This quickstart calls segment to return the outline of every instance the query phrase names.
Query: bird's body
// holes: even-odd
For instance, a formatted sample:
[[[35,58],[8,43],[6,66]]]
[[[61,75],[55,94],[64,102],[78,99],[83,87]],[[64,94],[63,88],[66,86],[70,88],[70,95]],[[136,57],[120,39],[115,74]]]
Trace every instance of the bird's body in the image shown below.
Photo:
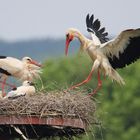
[[[2,92],[4,92],[4,88],[6,81],[9,76],[12,76],[22,81],[28,80],[29,81],[33,81],[34,79],[39,77],[40,69],[41,65],[35,61],[30,58],[31,57],[26,57],[22,58],[22,60],[17,59],[12,57],[0,56],[0,73],[2,74],[1,77],[2,82],[3,80],[2,85]],[[9,83],[8,85],[10,85]]]
[[[103,33],[105,30],[105,28],[99,29],[100,27],[100,23],[97,19],[94,23],[93,21],[93,17],[92,15],[89,19],[89,15],[88,15],[86,20],[87,24],[87,29],[92,35],[92,40],[91,40],[87,38],[83,35],[76,29],[72,28],[68,29],[67,33],[66,34],[66,53],[67,55],[69,43],[73,40],[74,37],[78,38],[81,44],[81,49],[87,52],[93,62],[93,66],[91,71],[87,79],[80,83],[76,85],[71,87],[70,89],[72,89],[85,83],[89,81],[91,78],[93,71],[96,70],[98,71],[98,85],[97,89],[100,88],[101,84],[100,76],[100,72],[102,72],[106,75],[108,75],[111,79],[116,81],[120,84],[125,84],[124,80],[121,77],[115,69],[120,68],[122,68],[128,65],[137,60],[140,56],[140,29],[131,29],[122,31],[117,37],[109,41],[106,37],[107,33]],[[99,35],[102,38],[98,38]]]
[[[21,96],[28,96],[29,95],[30,96],[36,93],[34,92],[36,91],[33,83],[29,81],[24,81],[22,85],[23,86],[20,86],[16,88],[15,88],[9,92],[8,93],[4,98],[4,99],[9,98],[13,99],[16,98],[20,97]]]
[[[27,63],[27,61],[25,61],[29,58],[27,57],[25,57],[21,60],[11,57],[6,57],[4,58],[0,58],[0,73],[1,73],[8,76],[12,76],[17,78],[23,81],[27,80],[32,81],[34,77],[34,71],[39,70],[40,70],[39,66],[37,66],[33,64]]]
[[[121,78],[117,72],[117,71],[114,70],[110,63],[106,54],[108,54],[103,52],[103,45],[105,45],[105,43],[96,45],[93,41],[94,40],[89,40],[89,39],[85,37],[76,29],[75,29],[72,28],[68,30],[68,32],[73,31],[73,33],[77,34],[76,36],[79,40],[81,43],[82,49],[86,52],[87,52],[90,57],[94,63],[92,69],[97,70],[99,69],[101,71],[107,75],[113,80],[116,80],[118,83],[123,84],[124,84],[124,82],[122,78]]]

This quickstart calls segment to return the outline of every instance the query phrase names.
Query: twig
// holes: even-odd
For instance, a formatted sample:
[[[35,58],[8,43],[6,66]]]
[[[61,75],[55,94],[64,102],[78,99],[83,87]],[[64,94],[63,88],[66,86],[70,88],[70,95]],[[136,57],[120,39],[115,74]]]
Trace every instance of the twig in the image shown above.
[[[21,137],[25,140],[30,140],[26,138],[26,137],[19,128],[12,125],[11,124],[12,129],[13,127],[15,131],[20,135],[21,135]]]

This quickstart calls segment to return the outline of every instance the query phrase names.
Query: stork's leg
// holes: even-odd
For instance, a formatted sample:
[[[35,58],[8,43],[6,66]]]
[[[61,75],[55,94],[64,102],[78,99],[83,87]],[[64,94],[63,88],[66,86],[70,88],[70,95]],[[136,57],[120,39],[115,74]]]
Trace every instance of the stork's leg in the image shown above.
[[[4,75],[0,78],[2,78],[2,81],[0,81],[1,85],[2,93],[3,97],[6,95],[5,90],[5,85],[7,85],[13,88],[17,87],[16,86],[6,83],[6,81],[8,77],[7,75]]]
[[[94,69],[92,69],[88,76],[85,80],[80,83],[73,86],[69,88],[70,90],[82,85],[90,81],[93,73],[94,71]]]
[[[16,86],[5,82],[5,85],[9,86],[13,88],[17,87]],[[0,83],[2,83],[3,85],[3,81],[0,81]]]
[[[69,88],[69,89],[73,89],[86,83],[90,81],[93,73],[94,71],[94,70],[98,69],[98,68],[100,64],[100,62],[97,58],[94,62],[94,63],[92,67],[92,69],[88,76],[85,80],[80,83]]]
[[[4,78],[4,79],[2,83],[2,95],[3,97],[6,96],[5,90],[4,90],[7,78]]]
[[[89,96],[92,96],[97,93],[97,91],[101,88],[102,84],[102,82],[100,76],[100,72],[98,68],[98,84],[96,88],[97,89],[94,89],[92,93],[89,94]]]

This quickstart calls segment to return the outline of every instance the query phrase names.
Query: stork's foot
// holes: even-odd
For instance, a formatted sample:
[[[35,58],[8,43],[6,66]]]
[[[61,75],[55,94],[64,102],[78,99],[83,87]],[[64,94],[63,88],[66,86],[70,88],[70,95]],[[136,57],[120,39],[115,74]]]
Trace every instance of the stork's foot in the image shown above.
[[[96,89],[94,89],[92,93],[88,94],[89,97],[91,97],[95,95],[101,88],[102,85],[103,84],[99,83]]]

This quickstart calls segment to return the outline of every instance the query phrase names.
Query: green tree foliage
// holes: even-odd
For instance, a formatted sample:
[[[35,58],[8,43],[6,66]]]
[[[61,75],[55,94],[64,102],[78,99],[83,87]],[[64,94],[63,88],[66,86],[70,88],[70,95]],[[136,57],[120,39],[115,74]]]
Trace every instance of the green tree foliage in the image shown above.
[[[108,140],[140,140],[140,132],[139,134],[140,126],[140,88],[140,73],[139,75],[140,67],[140,63],[136,63],[125,68],[120,70],[117,70],[120,74],[125,80],[126,84],[125,86],[121,86],[116,83],[111,81],[108,77],[104,77],[102,74],[102,79],[103,85],[101,90],[94,96],[97,101],[97,113],[98,119],[101,123],[101,126],[97,127],[97,129],[87,135],[86,135],[79,139],[88,140],[94,140],[92,139],[101,140],[101,139]],[[42,77],[43,82],[47,90],[52,90],[66,88],[81,81],[85,79],[90,71],[92,66],[92,61],[86,56],[76,56],[78,57],[60,58],[61,59],[48,60],[44,63],[44,67]],[[87,84],[86,84],[81,87],[87,89],[90,93],[97,85],[97,76],[96,71],[93,75],[93,79]]]

